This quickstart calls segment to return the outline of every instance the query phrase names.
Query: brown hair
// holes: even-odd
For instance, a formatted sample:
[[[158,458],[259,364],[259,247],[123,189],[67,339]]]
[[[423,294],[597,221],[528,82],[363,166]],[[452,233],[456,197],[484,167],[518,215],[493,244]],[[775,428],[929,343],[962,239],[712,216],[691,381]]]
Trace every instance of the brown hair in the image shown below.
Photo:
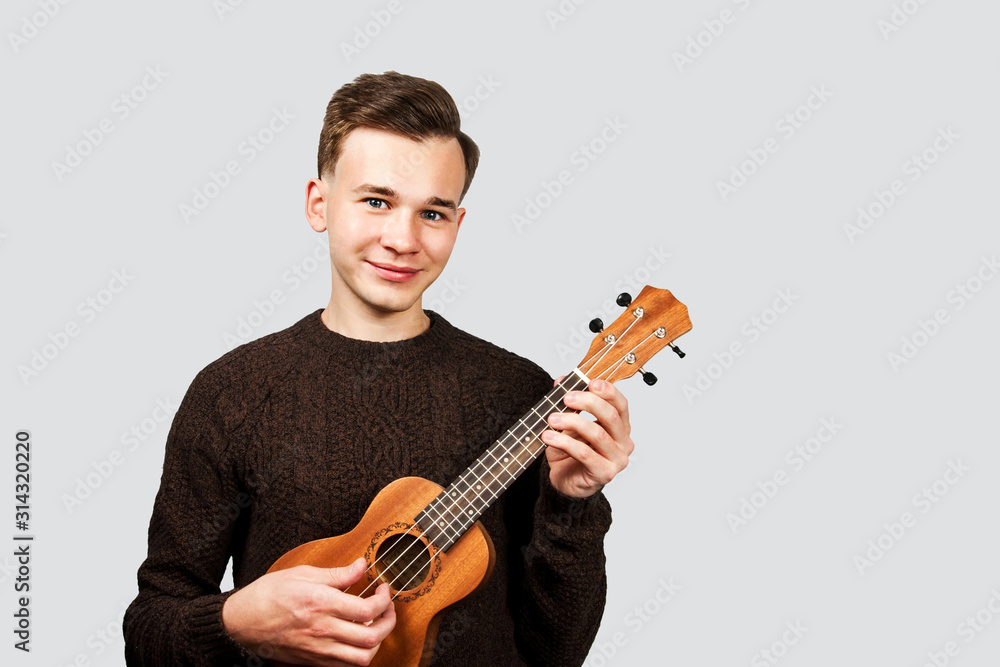
[[[460,117],[453,99],[445,89],[435,82],[390,71],[380,74],[363,74],[336,91],[328,104],[320,137],[317,161],[318,175],[332,174],[336,163],[342,153],[343,141],[351,131],[358,127],[367,127],[395,133],[416,141],[432,138],[454,138],[458,140],[465,160],[465,180],[460,199],[464,197],[470,186],[478,164],[480,152],[475,142],[460,129]]]

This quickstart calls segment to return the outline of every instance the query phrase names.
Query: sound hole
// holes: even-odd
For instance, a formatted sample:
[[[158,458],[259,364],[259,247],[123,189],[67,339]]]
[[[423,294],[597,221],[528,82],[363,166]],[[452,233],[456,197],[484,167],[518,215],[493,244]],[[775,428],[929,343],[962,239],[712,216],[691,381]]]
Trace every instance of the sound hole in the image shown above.
[[[388,536],[377,549],[377,560],[381,580],[389,584],[395,590],[411,590],[417,588],[426,578],[430,570],[431,558],[425,545],[413,535],[405,533]]]

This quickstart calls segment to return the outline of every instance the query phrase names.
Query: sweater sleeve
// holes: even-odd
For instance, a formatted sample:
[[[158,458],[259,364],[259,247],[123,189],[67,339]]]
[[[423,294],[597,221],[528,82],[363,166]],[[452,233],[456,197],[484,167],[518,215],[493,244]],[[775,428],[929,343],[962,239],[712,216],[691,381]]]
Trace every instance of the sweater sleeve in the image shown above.
[[[123,624],[126,664],[134,667],[234,665],[243,664],[253,655],[230,638],[222,622],[222,605],[233,591],[221,592],[219,586],[230,556],[230,541],[240,521],[239,486],[217,404],[217,396],[203,371],[195,379],[177,411],[167,439],[160,487],[156,496],[148,533],[148,554],[138,571],[138,595],[126,611]]]
[[[604,538],[611,526],[611,507],[603,493],[599,492],[585,499],[578,499],[562,494],[549,482],[549,466],[544,453],[511,490],[514,496],[506,511],[510,513],[505,521],[511,530],[509,561],[509,596],[516,626],[518,650],[528,665],[563,666],[582,666],[596,635],[604,612],[607,582],[605,567]],[[524,516],[531,516],[531,522],[524,521]]]

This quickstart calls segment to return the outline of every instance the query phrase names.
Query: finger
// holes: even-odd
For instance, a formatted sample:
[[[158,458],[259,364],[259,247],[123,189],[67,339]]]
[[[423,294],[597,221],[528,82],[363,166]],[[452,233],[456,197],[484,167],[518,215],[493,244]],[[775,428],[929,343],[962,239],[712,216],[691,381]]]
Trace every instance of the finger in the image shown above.
[[[553,386],[557,386],[565,379],[566,375],[562,375],[555,379]]]
[[[342,590],[347,588],[360,580],[366,569],[367,565],[365,560],[360,557],[351,563],[342,567],[319,567],[301,564],[286,571],[296,578],[310,582]]]
[[[321,582],[339,589],[344,589],[352,585],[358,581],[367,569],[367,564],[364,558],[360,557],[347,566],[326,568],[326,577],[316,573],[323,581]],[[323,568],[315,568],[318,570],[323,570]]]
[[[315,655],[327,656],[327,660],[315,663],[332,666],[344,664],[357,665],[367,665],[378,650],[380,645],[395,627],[396,619],[394,608],[391,604],[382,615],[369,625],[350,623],[341,619],[331,619],[312,639],[306,648]]]
[[[630,452],[631,440],[626,434],[620,435],[621,440],[615,438],[608,431],[606,425],[587,419],[581,415],[573,413],[550,414],[549,424],[574,441],[581,442],[595,451],[602,457],[615,463],[619,470],[625,467]]]
[[[300,647],[294,650],[290,655],[274,656],[290,664],[311,665],[315,667],[348,667],[360,665],[369,665],[380,647],[365,648],[338,641],[331,637],[323,636],[312,636]]]
[[[564,433],[553,431],[545,431],[542,435],[544,442],[550,447],[564,452],[580,464],[586,477],[595,485],[602,486],[608,484],[623,467],[605,457],[588,445],[575,439]]]
[[[589,387],[590,391],[584,391],[570,392],[574,395],[569,398],[571,402],[575,400],[581,401],[584,409],[599,418],[611,419],[612,415],[608,408],[614,411],[616,417],[625,425],[629,424],[628,401],[613,383],[602,380],[592,380]],[[599,414],[591,410],[591,407],[605,412]]]
[[[613,383],[602,381],[598,388],[597,394],[603,398],[613,406],[618,414],[623,424],[627,426],[630,424],[628,401],[624,395]]]
[[[614,440],[625,443],[629,440],[630,427],[627,400],[613,384],[600,380],[594,380],[592,384],[600,383],[596,391],[576,391],[570,392],[563,398],[567,406],[573,409],[590,413],[602,424]]]
[[[392,605],[388,584],[381,584],[372,596],[365,598],[329,588],[325,589],[324,599],[321,603],[322,611],[333,617],[343,619],[357,623],[367,624],[375,620],[385,613]]]
[[[328,639],[332,639],[353,647],[364,649],[375,649],[385,639],[395,626],[396,618],[393,605],[389,605],[384,612],[369,624],[352,622],[342,618],[329,618],[320,626],[318,634]]]

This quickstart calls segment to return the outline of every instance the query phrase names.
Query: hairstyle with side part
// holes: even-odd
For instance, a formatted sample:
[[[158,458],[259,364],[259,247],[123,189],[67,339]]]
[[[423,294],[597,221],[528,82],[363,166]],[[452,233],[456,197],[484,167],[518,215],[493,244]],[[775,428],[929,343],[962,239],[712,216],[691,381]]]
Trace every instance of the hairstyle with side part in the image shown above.
[[[391,132],[419,142],[432,138],[454,138],[458,140],[465,161],[465,179],[461,199],[468,191],[479,162],[480,152],[475,142],[459,128],[461,121],[455,101],[442,86],[435,82],[391,71],[380,74],[363,74],[337,90],[328,104],[320,137],[317,160],[318,176],[332,175],[342,151],[343,143],[348,134],[357,127],[367,127]]]

